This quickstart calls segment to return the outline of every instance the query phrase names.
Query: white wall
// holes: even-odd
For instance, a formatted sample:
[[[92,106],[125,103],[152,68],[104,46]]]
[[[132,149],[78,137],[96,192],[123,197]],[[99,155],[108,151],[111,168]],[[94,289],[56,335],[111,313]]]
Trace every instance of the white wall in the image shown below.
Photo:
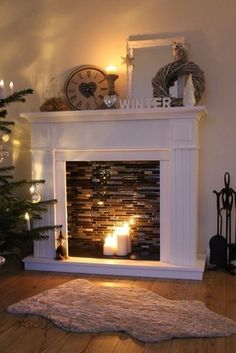
[[[121,56],[125,56],[126,40],[130,34],[150,34],[148,33],[183,35],[191,45],[190,58],[204,70],[206,77],[207,89],[200,104],[206,105],[209,115],[205,120],[201,121],[200,188],[200,223],[201,249],[206,250],[209,238],[216,233],[215,197],[211,191],[223,188],[223,173],[228,170],[231,174],[231,184],[236,190],[236,101],[235,97],[236,85],[236,72],[235,68],[236,48],[235,44],[236,26],[236,4],[234,0],[129,0],[89,0],[1,0],[0,5],[1,20],[0,27],[1,44],[0,67],[0,76],[6,83],[13,79],[16,89],[31,87],[37,90],[36,94],[28,99],[26,105],[16,104],[10,110],[10,116],[14,118],[22,111],[37,111],[41,103],[40,97],[45,89],[46,83],[53,76],[61,78],[73,67],[82,64],[92,64],[104,67],[111,63],[120,67],[121,73],[118,88],[121,96],[125,96],[125,67],[121,65]],[[29,145],[29,134],[27,126],[18,118],[18,124],[15,139],[21,142],[20,148],[14,145],[14,162],[22,176],[28,175],[30,162],[28,149]]]

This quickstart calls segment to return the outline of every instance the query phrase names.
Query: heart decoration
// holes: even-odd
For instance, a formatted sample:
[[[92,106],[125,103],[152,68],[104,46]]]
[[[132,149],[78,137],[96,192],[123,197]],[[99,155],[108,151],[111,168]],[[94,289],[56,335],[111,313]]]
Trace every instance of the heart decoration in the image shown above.
[[[79,90],[82,95],[87,98],[88,98],[95,93],[95,92],[97,88],[97,86],[95,82],[91,82],[87,83],[86,82],[82,82],[79,86]]]
[[[116,95],[108,95],[104,96],[104,102],[108,108],[110,108],[115,104],[116,100]]]

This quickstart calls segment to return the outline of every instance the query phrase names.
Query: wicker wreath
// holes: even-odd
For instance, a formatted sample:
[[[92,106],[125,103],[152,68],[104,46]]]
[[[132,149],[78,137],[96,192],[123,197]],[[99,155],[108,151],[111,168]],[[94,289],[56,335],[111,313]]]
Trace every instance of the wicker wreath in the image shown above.
[[[195,91],[194,93],[196,101],[196,104],[200,100],[205,89],[205,82],[204,73],[199,67],[199,66],[192,62],[184,61],[175,61],[168,64],[160,69],[152,80],[153,92],[153,97],[167,97],[171,98],[171,106],[183,106],[183,98],[176,98],[170,97],[169,93],[169,89],[172,84],[177,80],[178,76],[192,74],[192,78]]]

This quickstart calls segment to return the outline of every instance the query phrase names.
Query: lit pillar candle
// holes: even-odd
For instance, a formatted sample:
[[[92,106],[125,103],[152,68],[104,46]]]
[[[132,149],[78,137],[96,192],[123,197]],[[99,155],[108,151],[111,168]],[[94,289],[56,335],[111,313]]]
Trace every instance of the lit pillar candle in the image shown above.
[[[116,229],[117,243],[116,255],[119,256],[126,256],[130,251],[131,253],[131,249],[129,249],[131,244],[129,244],[129,225],[126,223],[124,223],[124,225]]]
[[[127,256],[128,252],[128,246],[127,239],[127,235],[123,234],[118,234],[116,235],[117,237],[117,242],[116,255],[119,256]]]
[[[0,99],[4,99],[4,81],[2,80],[0,80]]]
[[[116,250],[116,239],[115,235],[108,235],[105,239],[105,241],[103,247],[103,255],[107,256],[111,256],[115,254]]]

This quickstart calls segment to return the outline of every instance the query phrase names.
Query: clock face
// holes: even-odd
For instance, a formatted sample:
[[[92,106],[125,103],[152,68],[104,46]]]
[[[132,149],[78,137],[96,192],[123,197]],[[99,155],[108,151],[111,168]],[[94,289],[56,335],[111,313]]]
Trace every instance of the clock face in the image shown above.
[[[106,78],[106,74],[101,69],[94,66],[82,66],[73,71],[66,81],[64,90],[66,98],[70,106],[75,110],[82,110],[99,109],[104,106],[104,96],[108,94],[109,91],[108,82]]]

